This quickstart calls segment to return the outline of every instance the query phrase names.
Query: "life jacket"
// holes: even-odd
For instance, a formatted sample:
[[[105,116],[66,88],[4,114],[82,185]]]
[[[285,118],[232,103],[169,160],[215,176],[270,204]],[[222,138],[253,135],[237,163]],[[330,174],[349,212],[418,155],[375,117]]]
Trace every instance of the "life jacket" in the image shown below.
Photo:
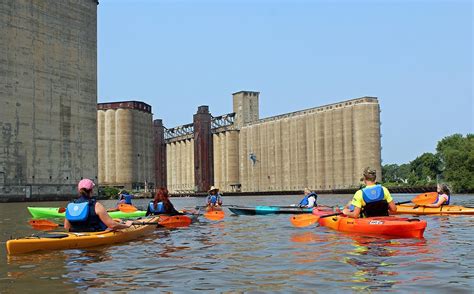
[[[219,194],[215,194],[217,195],[209,195],[208,198],[208,203],[212,204],[213,205],[217,205],[221,197]]]
[[[449,205],[450,203],[450,198],[451,196],[446,194],[444,194],[448,196],[448,200],[443,203],[442,205]],[[436,201],[431,204],[435,204],[439,201],[440,195],[440,194],[438,194]]]
[[[131,202],[132,196],[133,195],[126,194],[122,194],[123,197],[124,195],[124,199],[121,199],[120,202],[123,203],[127,204],[132,205],[132,200]],[[123,201],[125,202],[122,202]]]
[[[367,187],[361,190],[362,192],[363,199],[366,205],[362,209],[362,214],[364,217],[385,216],[389,216],[388,209],[388,202],[384,198],[384,193],[383,189],[381,185],[374,185],[376,186]]]
[[[65,215],[67,220],[69,221],[71,225],[70,232],[92,232],[103,231],[107,229],[107,226],[102,222],[97,214],[96,215],[95,209],[96,199],[87,199],[81,196],[80,198],[69,204],[67,206]]]
[[[156,215],[158,214],[162,214],[166,213],[164,204],[162,203],[164,202],[159,202],[157,203],[157,207],[155,210],[154,203],[153,201],[149,203],[149,210],[152,214]]]
[[[315,199],[314,206],[317,206],[316,201],[317,201],[317,197],[318,197],[316,193],[312,192],[306,196],[300,201],[299,206],[307,206],[309,203],[309,199],[310,197],[314,197]]]

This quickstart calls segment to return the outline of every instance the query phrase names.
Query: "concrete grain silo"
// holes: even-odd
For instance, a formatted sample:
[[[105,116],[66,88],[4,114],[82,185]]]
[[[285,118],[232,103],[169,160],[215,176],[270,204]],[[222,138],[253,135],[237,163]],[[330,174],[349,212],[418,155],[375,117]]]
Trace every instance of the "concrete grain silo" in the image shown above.
[[[0,201],[38,199],[69,199],[77,193],[75,188],[79,180],[86,177],[97,181],[98,172],[97,163],[98,152],[97,145],[97,8],[98,0],[2,0],[0,4],[0,173]]]
[[[124,101],[122,102],[101,103],[97,105],[98,118],[98,134],[102,136],[98,138],[99,145],[98,147],[100,156],[99,167],[99,177],[101,185],[108,186],[122,187],[128,189],[143,189],[146,185],[153,188],[155,179],[155,164],[153,148],[153,123],[152,119],[151,106],[145,103],[136,101]]]

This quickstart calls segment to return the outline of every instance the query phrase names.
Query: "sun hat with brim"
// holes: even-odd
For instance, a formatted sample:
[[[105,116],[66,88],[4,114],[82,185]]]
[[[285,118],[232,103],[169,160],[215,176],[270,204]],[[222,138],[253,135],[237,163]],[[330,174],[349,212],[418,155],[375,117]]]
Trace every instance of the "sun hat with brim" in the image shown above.
[[[211,186],[208,192],[210,192],[214,190],[220,191],[219,190],[219,188],[215,187],[216,186]]]

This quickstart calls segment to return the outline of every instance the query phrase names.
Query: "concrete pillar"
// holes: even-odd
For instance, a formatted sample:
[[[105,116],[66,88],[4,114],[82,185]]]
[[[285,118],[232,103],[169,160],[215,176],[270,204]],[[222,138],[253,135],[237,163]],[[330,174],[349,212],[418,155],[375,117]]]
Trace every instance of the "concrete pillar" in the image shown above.
[[[116,131],[115,142],[114,142],[116,150],[114,161],[116,162],[116,179],[115,184],[125,185],[131,183],[132,179],[133,153],[133,111],[128,109],[117,109],[115,112],[115,127]]]
[[[105,121],[105,111],[103,110],[98,110],[97,114],[98,118],[98,178],[99,184],[101,184],[105,183],[106,160],[106,155],[105,151],[106,145],[105,136],[106,138]]]
[[[167,153],[165,140],[164,137],[165,132],[163,123],[161,119],[156,119],[153,123],[154,144],[155,162],[155,184],[154,182],[156,188],[163,187],[167,187],[167,161],[166,157]]]
[[[344,184],[344,188],[349,188],[353,186],[358,182],[355,176],[354,163],[355,158],[354,154],[353,141],[353,126],[352,107],[346,105],[343,109],[343,138],[344,142],[343,146],[344,158],[344,178],[343,182]]]
[[[106,156],[105,179],[105,183],[112,184],[116,182],[116,168],[115,164],[116,152],[115,138],[116,134],[115,129],[115,110],[109,109],[105,113],[105,131],[106,129],[105,138],[106,145],[105,152]]]
[[[195,179],[196,192],[206,192],[213,183],[214,185],[213,160],[213,142],[211,130],[211,114],[209,113],[208,106],[199,106],[197,113],[193,116],[194,130],[194,157]]]
[[[334,184],[334,188],[339,189],[343,188],[344,176],[344,155],[343,148],[344,144],[343,127],[343,113],[341,105],[336,105],[334,110],[332,110],[333,120],[333,154]]]
[[[228,190],[230,191],[231,189],[230,185],[234,185],[240,183],[239,178],[239,132],[235,130],[231,130],[226,132],[227,140],[228,140],[227,145],[227,155],[226,159],[227,161],[226,165],[227,169],[226,173],[227,175]]]
[[[308,163],[308,156],[306,152],[307,139],[306,134],[306,121],[305,119],[307,115],[302,116],[298,116],[296,119],[295,117],[297,129],[297,142],[296,140],[297,148],[297,164],[298,176],[296,184],[298,190],[303,190],[307,185],[308,179],[307,181],[308,175],[307,169]]]

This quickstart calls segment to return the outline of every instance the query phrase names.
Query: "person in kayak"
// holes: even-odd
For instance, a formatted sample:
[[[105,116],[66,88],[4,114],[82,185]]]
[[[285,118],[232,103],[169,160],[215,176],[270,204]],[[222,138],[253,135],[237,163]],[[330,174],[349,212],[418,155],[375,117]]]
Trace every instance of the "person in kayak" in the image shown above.
[[[450,200],[451,194],[449,187],[445,184],[438,184],[437,186],[437,190],[438,196],[435,202],[431,204],[423,205],[415,205],[415,208],[420,207],[418,206],[437,208],[442,206],[443,205],[448,205],[450,204]]]
[[[217,187],[211,186],[208,192],[209,193],[206,199],[207,208],[216,208],[222,206],[222,197],[219,193],[219,189]]]
[[[365,188],[359,190],[355,193],[351,202],[341,211],[347,216],[355,218],[364,217],[387,216],[391,213],[395,213],[397,209],[395,204],[388,189],[379,184],[376,184],[376,170],[368,168],[366,168],[363,173],[363,177],[361,180],[366,184]]]
[[[169,199],[169,194],[167,189],[163,187],[159,188],[154,198],[154,200],[149,203],[147,209],[146,216],[153,215],[163,214],[170,215],[177,215],[181,214],[175,209],[173,205]]]
[[[95,185],[93,181],[89,179],[82,179],[78,184],[79,198],[68,204],[66,210],[66,217],[64,221],[64,228],[71,232],[89,232],[104,231],[107,229],[116,230],[128,228],[132,225],[133,221],[128,221],[123,224],[117,222],[112,219],[107,212],[104,206],[96,201],[92,196],[93,189]]]
[[[314,192],[312,192],[309,188],[305,188],[304,191],[305,196],[300,202],[298,206],[301,208],[312,208],[317,206],[317,199],[318,195]]]
[[[126,190],[121,190],[119,194],[119,202],[117,203],[117,207],[120,204],[125,204],[132,205],[132,201],[133,195],[129,194]]]

